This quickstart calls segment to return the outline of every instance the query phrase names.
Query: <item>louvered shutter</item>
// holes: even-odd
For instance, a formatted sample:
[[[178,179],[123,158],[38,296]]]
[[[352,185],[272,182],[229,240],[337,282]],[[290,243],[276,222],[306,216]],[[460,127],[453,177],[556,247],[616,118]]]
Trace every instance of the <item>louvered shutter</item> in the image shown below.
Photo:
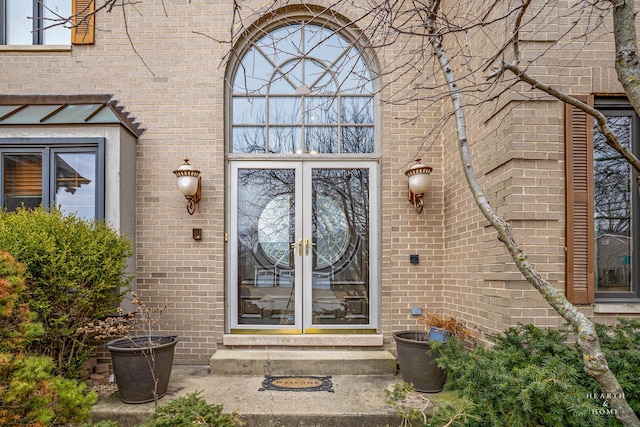
[[[566,291],[567,297],[573,304],[588,304],[594,302],[594,232],[593,161],[593,117],[567,104],[565,108],[566,195],[566,244],[567,250],[566,273]],[[580,99],[590,105],[594,104],[593,95]]]
[[[72,10],[73,16],[72,20],[73,24],[72,31],[72,44],[94,44],[95,40],[95,0],[73,0],[72,5]]]

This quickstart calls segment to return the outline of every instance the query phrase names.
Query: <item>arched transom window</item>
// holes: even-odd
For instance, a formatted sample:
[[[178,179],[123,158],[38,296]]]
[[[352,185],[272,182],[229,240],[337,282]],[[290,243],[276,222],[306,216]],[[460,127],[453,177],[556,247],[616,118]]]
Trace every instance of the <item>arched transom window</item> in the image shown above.
[[[231,334],[266,333],[278,345],[277,335],[334,333],[338,330],[367,334],[377,331],[379,297],[378,264],[378,167],[374,125],[374,86],[368,60],[354,43],[356,29],[339,33],[327,25],[318,24],[318,17],[313,23],[300,20],[259,33],[231,65],[228,99],[231,103],[229,151],[229,250],[228,269],[229,299],[228,322]],[[287,10],[279,18],[290,17],[297,11]]]
[[[372,153],[374,149],[374,134],[373,87],[370,70],[363,56],[353,43],[331,29],[308,23],[295,23],[278,28],[259,38],[244,54],[235,71],[233,79],[232,108],[232,135],[229,151],[235,153],[290,154],[351,154]]]

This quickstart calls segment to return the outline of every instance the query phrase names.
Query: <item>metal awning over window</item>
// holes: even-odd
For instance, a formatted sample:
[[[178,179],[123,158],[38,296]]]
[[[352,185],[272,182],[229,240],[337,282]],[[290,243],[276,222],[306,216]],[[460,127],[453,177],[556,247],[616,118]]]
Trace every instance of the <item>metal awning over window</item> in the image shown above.
[[[11,126],[60,125],[76,124],[81,125],[94,125],[117,124],[122,125],[132,133],[136,138],[141,136],[145,130],[118,105],[111,95],[0,95],[0,126]]]

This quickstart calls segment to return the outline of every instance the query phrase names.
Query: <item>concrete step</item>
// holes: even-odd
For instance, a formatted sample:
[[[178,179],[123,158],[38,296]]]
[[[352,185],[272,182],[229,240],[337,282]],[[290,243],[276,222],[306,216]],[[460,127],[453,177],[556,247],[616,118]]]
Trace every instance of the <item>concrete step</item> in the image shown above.
[[[396,357],[388,351],[377,350],[353,351],[329,351],[253,350],[218,350],[210,360],[211,373],[215,375],[366,375],[370,376],[383,375],[395,375],[397,371]]]
[[[399,376],[380,375],[368,376],[359,375],[331,376],[332,391],[281,391],[263,390],[264,375],[212,375],[207,367],[174,365],[167,394],[159,401],[160,405],[192,392],[200,392],[208,403],[222,405],[225,413],[236,411],[245,423],[245,427],[390,427],[399,426],[401,421],[393,407],[386,402],[386,390],[391,390],[394,384],[402,381]],[[154,403],[138,404],[126,404],[121,402],[117,393],[98,402],[93,408],[92,417],[94,422],[105,420],[117,421],[120,427],[137,427],[144,422],[154,409]],[[428,399],[437,404],[437,395],[429,395]]]

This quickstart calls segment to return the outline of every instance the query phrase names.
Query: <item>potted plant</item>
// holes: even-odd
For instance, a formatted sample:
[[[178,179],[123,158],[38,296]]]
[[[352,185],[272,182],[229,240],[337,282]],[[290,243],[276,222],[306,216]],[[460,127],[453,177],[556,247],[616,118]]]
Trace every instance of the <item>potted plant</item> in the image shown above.
[[[430,349],[430,341],[443,341],[450,337],[454,337],[461,340],[474,339],[474,334],[462,322],[450,316],[437,313],[432,313],[424,310],[419,318],[423,326],[423,330],[411,330],[392,333],[396,344],[400,372],[404,381],[413,384],[415,390],[423,392],[434,393],[442,390],[446,381],[446,372],[436,365],[435,359],[439,356]]]
[[[454,317],[437,313],[428,312],[423,310],[423,314],[420,316],[419,320],[423,323],[425,331],[429,331],[429,340],[443,342],[447,339],[453,336],[463,341],[474,336],[473,332],[469,329],[460,321]]]
[[[178,341],[178,336],[160,335],[154,332],[158,325],[159,317],[166,307],[155,308],[147,307],[136,293],[132,293],[131,303],[137,308],[134,312],[124,314],[121,308],[118,309],[118,316],[109,317],[96,323],[90,323],[78,331],[92,336],[97,339],[115,338],[104,345],[110,351],[115,378],[119,390],[120,398],[123,402],[135,404],[140,403],[156,402],[166,394],[172,368],[175,346]]]

